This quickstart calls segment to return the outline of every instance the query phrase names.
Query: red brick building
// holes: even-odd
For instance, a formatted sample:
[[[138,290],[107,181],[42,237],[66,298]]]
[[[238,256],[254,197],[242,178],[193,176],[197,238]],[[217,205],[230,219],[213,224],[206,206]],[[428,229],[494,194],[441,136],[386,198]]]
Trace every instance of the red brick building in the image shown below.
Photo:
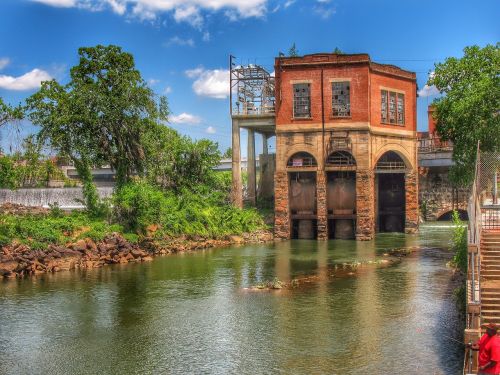
[[[376,231],[416,231],[418,224],[417,160],[416,147],[416,74],[393,66],[372,62],[367,54],[340,55],[336,54],[314,54],[301,57],[280,57],[275,60],[275,123],[276,145],[275,196],[275,233],[278,238],[354,238],[364,240],[372,239]]]

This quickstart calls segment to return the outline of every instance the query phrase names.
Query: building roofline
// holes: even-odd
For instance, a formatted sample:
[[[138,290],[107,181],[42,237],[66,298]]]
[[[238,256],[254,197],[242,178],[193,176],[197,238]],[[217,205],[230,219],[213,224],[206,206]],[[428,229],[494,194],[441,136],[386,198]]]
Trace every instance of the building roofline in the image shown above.
[[[372,61],[367,53],[349,54],[321,53],[315,53],[302,56],[292,57],[275,57],[275,67],[296,67],[313,66],[336,65],[359,64],[369,66],[371,71],[379,73],[386,74],[416,81],[416,73],[414,72],[402,69],[394,65],[377,63]]]

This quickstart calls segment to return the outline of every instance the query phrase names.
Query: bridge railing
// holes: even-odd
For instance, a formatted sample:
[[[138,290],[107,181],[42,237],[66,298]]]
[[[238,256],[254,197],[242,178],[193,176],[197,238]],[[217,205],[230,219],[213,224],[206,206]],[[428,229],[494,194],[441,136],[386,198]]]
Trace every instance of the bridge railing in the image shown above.
[[[418,140],[418,151],[422,153],[431,152],[447,152],[452,151],[453,145],[451,141],[444,141],[437,137],[430,138],[422,138]]]

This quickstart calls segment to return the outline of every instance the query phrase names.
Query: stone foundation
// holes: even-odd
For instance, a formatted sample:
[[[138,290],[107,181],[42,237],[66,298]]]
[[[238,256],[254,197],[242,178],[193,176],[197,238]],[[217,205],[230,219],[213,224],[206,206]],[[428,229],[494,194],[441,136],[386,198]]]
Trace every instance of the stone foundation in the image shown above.
[[[356,210],[357,214],[356,229],[356,240],[369,240],[373,239],[375,231],[375,222],[374,176],[374,172],[369,170],[358,170],[356,173]]]
[[[417,173],[413,172],[408,172],[405,176],[405,209],[406,213],[405,222],[405,233],[416,233],[418,229],[419,217],[418,190]]]
[[[317,207],[317,236],[318,240],[324,240],[328,239],[328,231],[327,208],[327,188],[326,173],[323,171],[317,171],[316,175]]]
[[[280,239],[290,239],[290,229],[289,212],[288,197],[289,193],[288,182],[288,176],[287,172],[276,172],[275,177],[275,225],[274,230],[275,234],[275,238]]]

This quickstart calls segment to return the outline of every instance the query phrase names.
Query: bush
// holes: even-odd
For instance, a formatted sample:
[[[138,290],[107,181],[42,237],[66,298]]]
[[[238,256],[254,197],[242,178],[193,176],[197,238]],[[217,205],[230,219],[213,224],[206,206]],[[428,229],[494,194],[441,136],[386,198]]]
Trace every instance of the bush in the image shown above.
[[[194,190],[183,189],[177,194],[170,192],[164,192],[144,181],[138,181],[125,184],[114,196],[115,219],[124,225],[126,229],[142,234],[146,233],[149,225],[159,225],[158,236],[173,236],[185,234],[192,235],[199,235],[207,237],[216,237],[253,231],[263,226],[263,221],[255,209],[240,210],[224,202],[224,194],[216,191],[214,192],[202,186]]]
[[[465,273],[467,272],[467,267],[468,263],[467,256],[467,227],[460,219],[458,211],[453,211],[452,220],[454,224],[453,234],[452,241],[452,248],[455,254],[452,261],[453,265]]]
[[[44,216],[26,216],[0,215],[0,245],[5,245],[16,241],[28,245],[33,249],[41,249],[45,248],[50,244],[62,244],[84,238],[90,238],[96,241],[102,240],[107,235],[113,232],[122,232],[123,228],[119,225],[109,225],[105,221],[91,217],[82,212],[74,212],[68,215],[54,216],[51,214]]]

